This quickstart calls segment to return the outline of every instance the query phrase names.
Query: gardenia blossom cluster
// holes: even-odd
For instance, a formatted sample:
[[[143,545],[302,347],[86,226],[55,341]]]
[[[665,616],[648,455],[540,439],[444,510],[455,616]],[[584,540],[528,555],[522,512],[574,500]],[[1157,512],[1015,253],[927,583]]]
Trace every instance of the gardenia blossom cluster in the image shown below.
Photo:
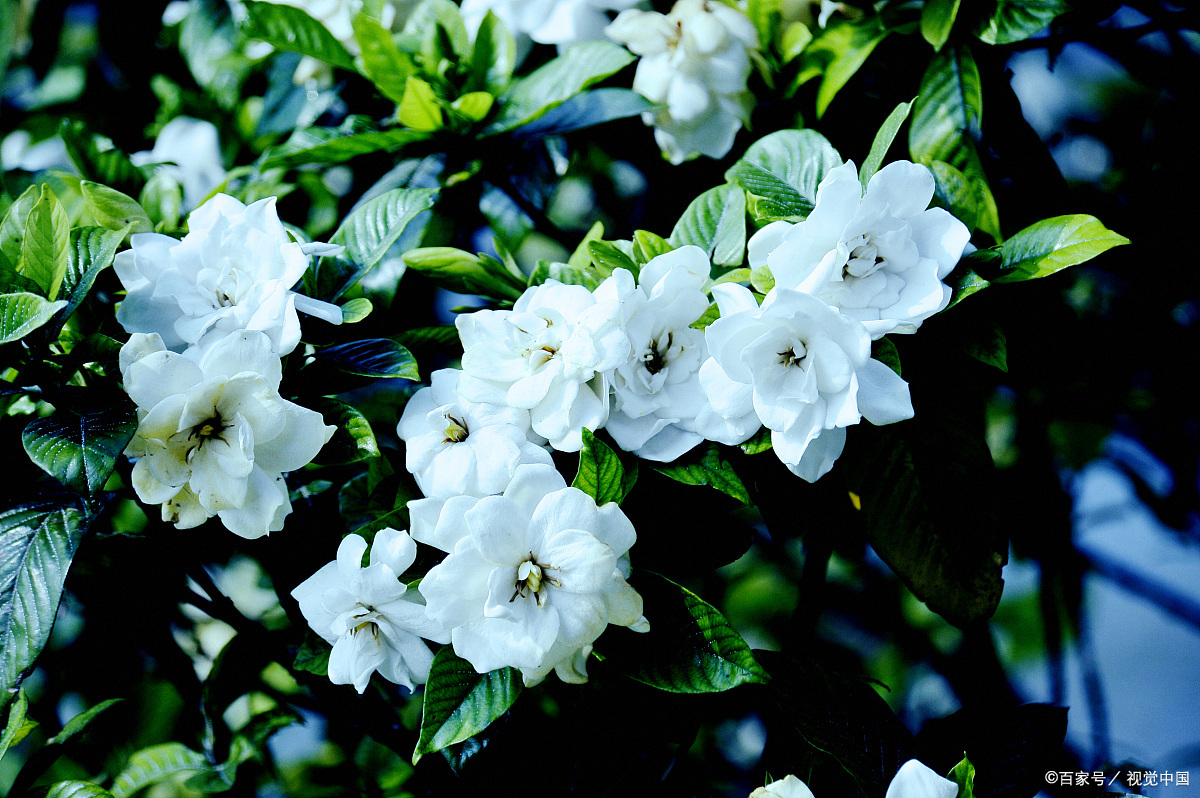
[[[956,783],[940,776],[934,771],[915,758],[904,763],[894,776],[886,791],[885,798],[954,798],[958,795],[959,789]],[[753,791],[748,798],[815,798],[813,793],[806,784],[795,776],[790,774]]]
[[[162,505],[162,518],[181,528],[195,527],[215,515],[235,534],[252,539],[280,529],[291,508],[283,474],[309,463],[336,429],[323,423],[321,415],[284,399],[278,394],[282,373],[281,357],[294,349],[300,338],[298,307],[338,324],[342,320],[339,307],[298,295],[290,290],[307,267],[309,252],[334,252],[341,248],[293,243],[276,214],[273,197],[248,205],[220,193],[189,215],[189,232],[180,240],[153,232],[132,235],[130,249],[117,254],[113,267],[127,291],[116,316],[132,337],[121,350],[120,363],[124,387],[137,406],[139,427],[125,454],[135,458],[133,485],[141,501]]]

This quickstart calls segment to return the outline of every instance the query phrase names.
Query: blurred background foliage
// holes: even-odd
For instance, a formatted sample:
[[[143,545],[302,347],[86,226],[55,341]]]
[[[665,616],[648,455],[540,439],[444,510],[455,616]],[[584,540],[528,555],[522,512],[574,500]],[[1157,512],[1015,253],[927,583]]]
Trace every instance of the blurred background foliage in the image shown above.
[[[897,342],[931,460],[983,436],[993,465],[963,476],[937,496],[962,523],[962,536],[1000,534],[1011,542],[1003,599],[991,623],[956,628],[921,604],[873,552],[840,468],[816,485],[800,484],[770,458],[737,462],[762,516],[715,492],[687,489],[644,468],[625,508],[639,530],[638,568],[668,572],[717,605],[754,648],[805,653],[807,665],[784,705],[751,688],[713,696],[674,696],[631,683],[606,691],[606,662],[591,665],[593,682],[581,688],[549,681],[477,739],[411,766],[420,707],[374,685],[363,697],[292,667],[297,613],[286,592],[330,558],[325,520],[339,511],[325,476],[301,488],[286,533],[255,541],[169,529],[128,500],[109,507],[107,526],[76,558],[53,637],[24,686],[39,728],[0,761],[0,791],[115,772],[130,753],[174,739],[221,763],[237,760],[238,739],[270,742],[240,764],[231,794],[292,795],[625,794],[655,783],[661,795],[743,796],[770,774],[798,773],[821,798],[855,792],[853,781],[822,764],[813,742],[847,733],[837,718],[882,697],[915,738],[877,718],[895,740],[944,772],[970,749],[982,794],[1096,794],[1119,789],[1045,785],[1042,770],[1200,771],[1200,518],[1197,514],[1198,407],[1186,375],[1200,372],[1200,288],[1191,247],[1199,181],[1192,117],[1200,89],[1200,12],[1183,3],[1080,1],[1037,38],[974,50],[986,109],[979,149],[1006,235],[1047,216],[1088,212],[1134,242],[1082,267],[1021,286],[998,285],[926,323],[918,340]],[[45,169],[71,169],[62,142],[101,134],[124,153],[146,150],[169,119],[188,114],[217,124],[225,166],[250,164],[299,126],[341,124],[349,112],[382,119],[394,109],[362,79],[295,85],[295,54],[235,52],[236,28],[224,3],[208,0],[210,30],[173,20],[166,2],[3,1],[6,67],[0,104],[5,205],[36,180],[63,181]],[[794,91],[759,85],[752,124],[721,164],[703,158],[674,167],[659,159],[649,132],[635,116],[540,146],[465,143],[434,167],[412,155],[406,169],[464,176],[446,189],[424,241],[484,249],[488,186],[511,186],[535,160],[551,179],[524,206],[490,205],[520,263],[564,258],[597,219],[613,239],[644,229],[666,234],[692,198],[712,186],[761,131],[804,125],[816,127],[847,157],[861,162],[887,113],[916,96],[933,49],[912,31],[883,39],[818,118],[818,80]],[[294,183],[279,212],[314,238],[327,235],[364,191],[396,166],[393,157],[375,152],[346,167],[257,174],[247,193],[265,196]],[[378,309],[366,323],[390,336],[388,306],[403,310],[406,328],[444,322],[449,300],[419,274],[408,273],[398,289],[364,287]],[[364,388],[358,399],[387,452],[399,451],[392,430],[404,391]],[[56,746],[42,747],[72,716],[117,697],[84,731]],[[966,356],[962,341],[1003,342],[1007,371]],[[40,484],[40,472],[18,456],[5,483],[14,496]],[[10,403],[0,434],[13,441],[35,407]],[[963,0],[956,36],[989,13],[987,0]],[[190,794],[205,785],[180,779],[152,786],[149,795]],[[425,375],[442,364],[415,349]],[[915,21],[922,4],[892,4]],[[842,13],[872,13],[870,4],[854,1]],[[99,287],[116,295],[111,270]]]

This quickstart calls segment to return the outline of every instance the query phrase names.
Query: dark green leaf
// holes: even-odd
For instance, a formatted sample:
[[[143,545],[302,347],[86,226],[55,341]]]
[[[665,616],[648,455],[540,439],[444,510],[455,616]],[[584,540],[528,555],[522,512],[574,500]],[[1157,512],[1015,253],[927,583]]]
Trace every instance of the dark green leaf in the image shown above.
[[[654,466],[655,470],[680,483],[691,485],[708,485],[736,499],[744,504],[751,504],[751,499],[744,485],[730,464],[721,458],[719,448],[714,444],[710,444],[698,460],[686,457],[675,463],[663,466]]]
[[[46,745],[61,745],[86,729],[97,716],[115,704],[119,703],[122,699],[117,698],[105,700],[76,715],[64,725],[60,732],[47,740]]]
[[[957,15],[961,0],[927,0],[922,10],[920,26],[922,35],[929,44],[933,46],[935,50],[939,50],[946,44]]]
[[[0,512],[0,652],[0,706],[21,680],[48,640],[53,626],[67,573],[85,527],[85,514],[73,503],[61,496],[36,499]]]
[[[283,144],[268,151],[264,156],[263,168],[285,168],[309,164],[327,164],[342,163],[360,155],[381,152],[394,152],[408,144],[428,138],[428,133],[401,128],[382,130],[373,129],[359,117],[351,117],[339,127],[312,127],[294,132]]]
[[[332,438],[328,441],[314,460],[317,464],[326,465],[351,463],[379,455],[379,447],[367,418],[353,406],[334,399],[326,398],[311,404],[312,409],[321,413],[326,423],[337,428]]]
[[[416,361],[407,349],[390,339],[378,338],[350,342],[321,349],[315,352],[313,365],[320,364],[331,366],[346,373],[373,379],[401,378],[417,381],[420,377]]]
[[[942,161],[933,161],[927,165],[934,174],[936,185],[934,202],[948,211],[967,226],[970,231],[977,227],[979,204],[982,198],[976,186],[970,183],[960,170]]]
[[[116,777],[110,790],[114,798],[128,798],[143,788],[182,774],[193,774],[208,770],[210,766],[204,756],[177,742],[170,742],[142,749],[132,755],[122,771]]]
[[[153,229],[153,225],[147,213],[137,201],[127,195],[101,184],[85,180],[81,184],[81,190],[87,208],[96,222],[103,227],[112,230],[128,229],[135,233],[148,232]]]
[[[242,25],[242,31],[248,37],[262,40],[281,50],[301,53],[341,68],[355,71],[354,59],[346,49],[322,24],[298,7],[255,0],[245,0],[244,6],[249,16]]]
[[[859,171],[860,182],[865,190],[871,178],[882,165],[887,154],[900,128],[909,115],[913,103],[900,103],[889,115],[877,132],[868,155],[861,165]]]
[[[70,238],[68,267],[62,285],[62,292],[67,299],[67,305],[57,314],[59,321],[65,321],[86,297],[99,273],[112,264],[117,250],[126,235],[127,230],[109,230],[102,227],[81,227],[71,230]]]
[[[251,66],[250,62],[239,53],[241,37],[234,23],[229,3],[219,0],[189,0],[189,11],[180,26],[179,47],[196,82],[215,98],[220,106],[228,110],[235,110],[241,101],[240,88]],[[132,194],[137,193],[106,180],[94,178]]]
[[[571,484],[591,496],[599,506],[612,501],[620,504],[634,485],[637,475],[636,461],[632,470],[627,471],[616,453],[602,441],[596,439],[590,430],[584,428],[582,432],[583,441],[577,474]]]
[[[643,635],[614,629],[599,641],[597,648],[610,666],[633,679],[661,690],[679,693],[708,693],[725,691],[743,684],[767,682],[770,677],[757,662],[746,643],[720,612],[687,589],[657,574],[641,571],[634,586],[642,597],[645,615],[651,630]]]
[[[454,347],[459,346],[459,340],[457,328],[453,325],[436,326],[417,328],[404,331],[395,335],[393,339],[410,350],[419,349],[423,347]]]
[[[1056,18],[1070,9],[1070,4],[1064,0],[997,0],[995,9],[990,18],[986,19],[976,33],[981,40],[989,44],[998,45],[1009,44],[1025,40],[1044,29]]]
[[[0,344],[18,340],[48,322],[58,311],[67,306],[67,302],[63,300],[50,302],[34,293],[21,292],[0,295]]]
[[[56,301],[68,264],[68,252],[70,241],[70,221],[64,208],[50,188],[44,184],[39,199],[30,210],[26,222],[17,271],[38,285],[47,299]]]
[[[970,259],[964,259],[945,280],[946,284],[952,288],[952,296],[947,308],[952,307],[967,297],[987,287],[990,283],[969,267]]]
[[[28,701],[23,689],[17,691],[16,700],[10,705],[6,722],[0,735],[0,760],[10,747],[17,744],[29,734],[38,724],[27,717]],[[0,702],[1,707],[4,702]]]
[[[981,336],[964,341],[964,350],[973,357],[1004,372],[1008,371],[1006,359],[1006,337],[1001,327],[995,323],[991,323],[981,331]]]
[[[85,496],[94,496],[102,490],[113,470],[117,459],[137,430],[138,422],[132,405],[119,405],[100,411],[77,416],[63,409],[51,416],[35,420],[27,425],[22,434],[22,444],[33,462],[65,485]]]
[[[83,122],[64,119],[59,131],[71,159],[84,179],[105,185],[132,196],[139,195],[147,179],[125,153],[115,148],[108,138],[90,133]]]
[[[432,189],[396,188],[385,192],[360,205],[348,214],[340,226],[329,239],[329,243],[344,245],[347,249],[335,258],[354,266],[348,277],[342,277],[337,285],[326,286],[320,270],[327,268],[325,260],[318,267],[318,285],[325,289],[320,292],[332,301],[340,297],[364,275],[380,261],[417,215],[433,206],[439,193]]]
[[[536,119],[597,82],[610,76],[634,61],[635,57],[623,47],[607,41],[589,41],[571,45],[558,57],[539,68],[529,75],[514,82],[502,99],[503,103],[498,118],[486,129],[491,135],[516,129]]]
[[[391,33],[375,19],[361,12],[355,14],[352,21],[355,37],[361,50],[366,73],[383,95],[394,102],[399,103],[403,97],[406,79],[417,72],[411,55],[400,51],[394,43]]]
[[[721,266],[738,266],[743,262],[746,244],[746,202],[745,191],[739,186],[726,184],[706,191],[690,203],[672,230],[669,240],[674,246],[694,245],[704,249],[714,264]]]
[[[909,133],[909,147],[914,160],[929,165],[936,161],[944,161],[959,170],[972,185],[977,202],[978,227],[998,241],[1001,237],[997,208],[980,161],[976,140],[982,121],[982,100],[979,72],[968,48],[962,46],[944,49],[931,62],[923,77],[918,97],[914,100]]]
[[[989,267],[999,272],[990,278],[992,283],[1016,282],[1048,276],[1068,267],[1091,259],[1113,247],[1128,244],[1128,239],[1107,229],[1097,218],[1088,215],[1076,214],[1045,219],[1020,231],[994,250],[1001,254],[999,264],[991,263]]]
[[[372,474],[368,472],[354,477],[343,486],[338,495],[339,512],[349,529],[367,538],[382,528],[389,527],[403,529],[408,527],[407,501],[420,497],[415,491],[411,493],[402,486],[395,474],[381,480],[372,488]],[[386,463],[386,458],[377,458],[369,461],[372,467],[377,463]]]
[[[513,131],[512,136],[517,139],[557,135],[652,111],[659,107],[632,90],[621,88],[601,88],[576,95],[537,119]]]
[[[306,632],[305,639],[297,651],[293,663],[295,669],[323,676],[328,676],[329,658],[332,650],[328,643],[310,632]]]
[[[782,220],[799,221],[814,208],[819,183],[829,171],[842,164],[842,158],[823,136],[811,129],[777,131],[760,139],[750,146],[746,153],[725,175],[726,179],[744,188],[750,195],[750,212],[760,222]]]
[[[890,29],[884,26],[877,15],[869,15],[862,18],[830,25],[805,48],[803,53],[805,68],[801,73],[804,78],[823,73],[823,78],[817,94],[816,103],[817,117],[821,117],[836,95],[859,69],[874,49],[889,33]]]
[[[426,754],[438,751],[477,734],[502,715],[513,705],[522,689],[520,672],[512,668],[503,668],[479,675],[467,661],[456,656],[450,646],[444,646],[435,654],[426,686],[419,738],[413,757],[414,765]]]
[[[899,354],[894,343],[887,336],[872,342],[872,358],[884,363],[895,372],[898,376],[902,376],[902,369]]]

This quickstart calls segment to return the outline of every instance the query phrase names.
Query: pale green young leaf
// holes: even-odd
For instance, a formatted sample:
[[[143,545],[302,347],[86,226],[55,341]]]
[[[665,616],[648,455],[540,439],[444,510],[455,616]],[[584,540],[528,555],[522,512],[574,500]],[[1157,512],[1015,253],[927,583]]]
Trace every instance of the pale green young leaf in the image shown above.
[[[974,766],[966,756],[961,760],[946,777],[957,784],[959,788],[956,798],[974,798],[974,790],[975,770]]]
[[[1016,282],[1048,276],[1070,266],[1085,262],[1114,247],[1130,243],[1128,239],[1108,229],[1096,218],[1085,214],[1074,214],[1045,219],[1018,232],[998,248],[1001,258],[998,275],[991,278],[992,283]]]
[[[523,688],[519,670],[504,668],[480,674],[466,661],[455,655],[451,646],[446,645],[435,654],[426,685],[419,737],[412,759],[414,765],[426,754],[438,751],[477,734],[510,709]]]
[[[137,201],[127,195],[101,184],[86,180],[81,183],[81,189],[87,209],[97,224],[111,230],[115,230],[128,227],[133,233],[150,232],[153,228],[153,224],[148,214]]]
[[[1043,30],[1060,15],[1071,9],[1071,5],[1065,0],[997,0],[991,16],[984,20],[976,32],[977,36],[986,43],[996,45],[1010,44],[1024,40]]]
[[[22,432],[22,443],[27,454],[34,463],[63,484],[84,496],[94,496],[101,491],[113,471],[116,461],[137,430],[138,422],[132,405],[117,405],[95,412],[79,415],[63,410],[29,423]]]
[[[410,55],[401,51],[396,45],[390,32],[381,25],[379,21],[360,11],[353,16],[352,21],[355,38],[359,45],[366,74],[384,96],[396,103],[400,103],[404,95],[406,80],[418,71]]]
[[[404,91],[398,109],[397,117],[401,124],[412,130],[426,133],[440,129],[444,123],[439,101],[431,85],[413,75],[406,78]]]
[[[590,265],[592,261],[588,247],[591,241],[603,240],[604,230],[604,224],[600,221],[596,221],[582,239],[568,259],[568,264],[573,267],[584,268]]]
[[[300,53],[350,71],[356,71],[353,57],[325,26],[298,7],[256,0],[245,0],[244,6],[248,15],[241,28],[246,37],[266,41],[277,49]]]
[[[589,242],[587,246],[597,280],[601,281],[619,267],[629,271],[636,277],[640,272],[640,266],[632,257],[620,248],[614,242],[599,240],[594,240]]]
[[[745,191],[740,186],[727,184],[706,191],[691,202],[675,225],[668,240],[675,246],[694,245],[704,249],[714,264],[720,266],[738,266],[743,262],[746,244],[746,202]]]
[[[408,268],[425,274],[444,287],[460,293],[477,294],[503,299],[518,299],[528,285],[526,279],[512,274],[500,261],[476,255],[450,247],[427,247],[411,250],[403,255],[404,262]]]
[[[900,128],[908,116],[913,103],[900,103],[888,116],[876,134],[869,153],[860,166],[859,173],[860,182],[865,192],[870,179],[882,165],[887,154]]]
[[[25,226],[17,272],[31,280],[39,286],[48,300],[56,300],[69,263],[70,221],[64,208],[50,188],[43,185],[39,199],[30,210]]]
[[[940,50],[947,42],[958,12],[961,0],[927,0],[922,10],[920,26],[922,35],[929,44],[936,50]]]
[[[47,323],[58,311],[67,306],[67,302],[63,300],[51,302],[36,294],[25,292],[18,292],[0,295],[0,344],[18,340]]]
[[[652,232],[644,230],[636,230],[633,239],[633,256],[639,266],[643,266],[657,256],[672,251],[675,247],[662,237]]]
[[[745,155],[726,172],[726,179],[744,188],[750,196],[749,211],[760,222],[780,220],[797,221],[803,219],[815,205],[818,185],[828,172],[842,164],[842,158],[822,135],[812,129],[776,131],[758,140],[749,147]]]
[[[583,432],[583,446],[581,450],[578,470],[571,485],[583,491],[593,498],[598,506],[611,502],[621,503],[636,482],[637,474],[636,460],[633,468],[627,471],[618,455],[602,441],[596,439],[591,431],[585,428]]]
[[[343,323],[351,324],[360,322],[369,316],[373,309],[373,306],[370,300],[364,297],[358,297],[348,301],[341,306]]]
[[[156,230],[173,230],[179,227],[183,200],[182,189],[178,181],[167,172],[159,170],[150,177],[138,198],[138,203],[144,210]]]
[[[480,122],[490,113],[496,99],[485,91],[463,93],[451,103],[451,108],[460,115],[471,122]]]
[[[14,270],[20,259],[22,242],[28,217],[30,212],[41,196],[41,191],[39,185],[31,185],[9,206],[0,225],[0,252]]]

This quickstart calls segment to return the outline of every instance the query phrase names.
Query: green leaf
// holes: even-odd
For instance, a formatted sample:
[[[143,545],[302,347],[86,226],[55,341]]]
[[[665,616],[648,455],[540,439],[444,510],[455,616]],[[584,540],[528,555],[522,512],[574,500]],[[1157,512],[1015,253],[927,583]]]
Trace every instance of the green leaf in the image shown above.
[[[18,684],[48,640],[53,626],[67,573],[85,527],[85,514],[73,503],[60,496],[36,499],[0,512],[0,653],[0,703]]]
[[[935,203],[948,211],[971,230],[977,228],[979,202],[983,199],[975,185],[971,184],[963,173],[954,167],[942,161],[933,161],[927,165],[935,176]]]
[[[435,654],[426,686],[419,738],[412,760],[415,765],[425,754],[438,751],[475,735],[509,710],[521,692],[522,686],[519,670],[507,667],[479,675],[467,661],[455,655],[451,647],[446,645]]]
[[[384,96],[396,103],[400,103],[405,91],[406,79],[418,71],[411,55],[400,51],[393,40],[391,32],[384,28],[379,21],[362,12],[354,14],[352,21],[355,38],[359,45],[366,74]]]
[[[985,19],[975,34],[986,43],[996,45],[1010,44],[1025,40],[1046,28],[1056,17],[1072,9],[1070,4],[1064,0],[997,0],[995,10],[989,19]]]
[[[148,214],[137,201],[127,195],[101,184],[85,180],[81,184],[81,190],[87,209],[98,224],[110,230],[129,228],[133,233],[148,232],[154,228]]]
[[[339,127],[311,127],[296,131],[283,144],[268,151],[263,158],[263,168],[288,168],[301,165],[342,163],[360,155],[382,152],[394,152],[408,144],[428,138],[428,134],[410,129],[400,128],[377,130],[364,123],[362,117],[350,117]]]
[[[639,266],[643,266],[659,255],[665,254],[676,248],[666,240],[652,232],[644,230],[636,230],[634,233],[632,250],[634,258]]]
[[[429,71],[434,72],[434,65],[448,63],[463,64],[471,55],[469,35],[458,6],[449,0],[421,0],[406,21],[403,32],[405,36],[416,38],[420,43],[420,54]]]
[[[58,311],[67,306],[67,302],[63,300],[50,302],[36,294],[25,292],[0,295],[0,344],[18,340],[38,328],[46,324]]]
[[[420,377],[416,361],[408,350],[391,339],[377,338],[355,341],[320,349],[314,355],[313,365],[320,364],[331,366],[346,373],[373,379],[383,379],[400,378],[419,381]]]
[[[751,504],[751,498],[743,483],[729,463],[721,458],[719,447],[714,444],[710,444],[699,459],[691,462],[678,462],[668,465],[654,467],[656,471],[678,482],[689,485],[708,485],[736,499],[744,504]]]
[[[598,641],[597,650],[611,667],[635,680],[664,691],[680,693],[708,693],[725,691],[747,683],[766,683],[770,677],[755,659],[746,643],[719,611],[687,589],[655,573],[643,571],[637,575],[635,587],[641,596],[650,628],[649,634],[637,634],[612,630]]]
[[[300,8],[271,2],[260,2],[256,0],[245,0],[244,5],[249,17],[242,23],[241,30],[246,36],[268,42],[277,49],[301,53],[346,70],[356,71],[353,58],[343,45],[319,22]]]
[[[68,266],[62,285],[62,292],[67,298],[66,306],[55,315],[64,322],[86,297],[99,273],[111,265],[117,250],[127,234],[127,229],[111,230],[96,226],[71,229],[68,253]]]
[[[460,346],[457,328],[453,325],[440,325],[435,326],[416,328],[398,333],[392,336],[394,340],[411,350],[423,347],[435,347],[439,348]]]
[[[515,39],[502,22],[490,9],[485,15],[475,35],[471,59],[471,73],[464,87],[466,91],[485,91],[495,96],[500,95],[507,87],[511,79],[517,60],[517,53]]]
[[[183,201],[182,188],[177,180],[166,171],[159,170],[155,172],[146,183],[138,199],[138,205],[144,209],[151,223],[159,230],[173,230],[179,227]]]
[[[520,127],[512,132],[513,138],[522,139],[561,134],[652,111],[659,106],[629,89],[613,87],[604,87],[578,94],[531,122]]]
[[[714,264],[721,266],[739,266],[743,262],[746,244],[746,202],[745,191],[738,186],[726,184],[706,191],[690,203],[674,227],[668,240],[675,246],[694,245],[704,249]]]
[[[611,502],[621,503],[636,482],[637,472],[636,461],[633,470],[627,471],[616,453],[602,441],[596,439],[591,431],[584,427],[582,431],[583,441],[577,473],[571,485],[583,491],[593,498],[598,506]]]
[[[539,68],[529,75],[514,82],[502,99],[502,107],[498,117],[487,129],[486,133],[493,134],[509,131],[528,123],[601,80],[605,79],[634,61],[635,57],[623,47],[607,41],[588,41],[570,45],[561,55]]]
[[[945,280],[946,284],[952,289],[951,299],[947,306],[947,310],[971,295],[988,287],[990,283],[967,265],[971,259],[964,259]]]
[[[132,163],[128,155],[114,147],[112,141],[105,137],[91,133],[83,122],[63,119],[59,131],[69,155],[83,179],[100,183],[131,195],[139,194],[146,181],[142,171]]]
[[[78,780],[68,780],[54,783],[46,794],[46,798],[112,798],[112,793],[96,784],[90,782]]]
[[[451,103],[451,108],[461,117],[473,123],[481,121],[490,113],[495,101],[493,95],[482,91],[465,93],[461,95]]]
[[[993,322],[987,325],[981,332],[981,337],[969,339],[964,342],[963,348],[969,355],[986,364],[993,366],[1003,372],[1008,372],[1006,357],[1006,337],[1001,327]]]
[[[587,247],[597,279],[597,284],[618,268],[624,268],[636,276],[640,273],[640,268],[637,262],[628,254],[611,241],[595,240],[588,242]]]
[[[411,250],[403,255],[406,267],[425,274],[443,287],[460,293],[477,294],[503,299],[518,299],[526,287],[526,277],[514,274],[498,260],[475,255],[450,247],[427,247]]]
[[[339,285],[330,286],[331,291],[322,291],[331,302],[341,296],[379,262],[417,215],[433,206],[438,196],[437,190],[397,188],[383,193],[362,204],[347,215],[340,226],[329,239],[329,243],[343,245],[347,249],[334,259],[347,262],[356,267]],[[322,284],[321,271],[325,266],[325,260],[317,266],[318,284]]]
[[[725,175],[726,179],[744,188],[750,195],[750,212],[758,222],[781,220],[800,221],[815,207],[817,189],[820,182],[828,172],[842,164],[842,158],[822,135],[810,129],[777,131],[760,139],[750,146],[746,153]]]
[[[961,0],[926,0],[921,16],[920,27],[922,35],[929,44],[939,51],[947,42],[958,12]]]
[[[34,463],[68,487],[87,497],[94,496],[100,492],[113,471],[117,459],[133,437],[138,427],[138,421],[132,405],[119,405],[96,412],[79,415],[64,410],[29,423],[22,433],[22,444]]]
[[[406,502],[419,498],[419,494],[408,492],[393,473],[371,488],[373,472],[377,464],[387,465],[386,457],[369,460],[367,473],[360,474],[346,482],[338,493],[339,513],[351,531],[367,537],[386,527],[405,529],[410,525]]]
[[[935,161],[944,161],[959,170],[973,187],[977,202],[978,227],[999,242],[1001,235],[996,204],[987,182],[977,148],[976,139],[982,120],[982,100],[979,72],[968,47],[948,47],[933,58],[922,79],[920,91],[913,104],[909,135],[909,147],[914,160],[927,165]]]
[[[179,48],[195,81],[226,110],[234,111],[242,101],[240,89],[252,65],[241,53],[242,42],[228,3],[221,0],[189,0],[189,10],[179,28]],[[100,178],[91,178],[124,189],[111,181]]]
[[[859,69],[873,50],[891,32],[882,23],[876,14],[829,26],[804,49],[804,62],[806,66],[801,74],[816,72],[824,75],[817,94],[816,103],[817,118],[821,117],[836,95]]]
[[[116,777],[110,790],[114,798],[127,798],[142,789],[178,775],[199,773],[211,768],[204,756],[177,742],[170,742],[138,750],[132,755],[122,771]]]
[[[413,130],[424,132],[432,132],[443,127],[442,113],[437,96],[430,84],[414,76],[409,76],[406,80],[405,89],[398,109],[397,118],[401,124]]]
[[[539,260],[529,279],[529,286],[540,285],[550,279],[554,279],[561,283],[568,285],[580,285],[585,287],[590,291],[594,291],[611,271],[600,267],[595,267],[590,264],[583,267],[573,266],[569,263],[554,262]]]
[[[63,744],[73,737],[85,730],[97,716],[112,706],[124,700],[117,698],[103,701],[76,715],[64,725],[60,732],[47,740],[46,745],[59,745]]]
[[[321,413],[326,423],[337,427],[333,436],[324,446],[314,461],[321,465],[346,464],[378,456],[380,452],[379,447],[368,420],[362,413],[352,406],[334,399],[325,398],[309,405],[315,410]]]
[[[18,273],[34,281],[42,290],[47,299],[56,301],[68,264],[68,251],[70,240],[70,221],[64,208],[50,188],[44,184],[39,199],[30,210],[26,223],[17,269]]]
[[[773,448],[771,431],[766,428],[762,428],[750,438],[746,441],[738,445],[743,452],[750,455],[758,454],[769,450]]]
[[[331,648],[329,644],[311,632],[306,632],[304,641],[297,650],[293,664],[295,669],[327,677]]]
[[[999,273],[989,278],[996,283],[1016,282],[1048,276],[1070,266],[1085,262],[1114,247],[1130,243],[1128,239],[1107,229],[1097,218],[1088,215],[1076,214],[1045,219],[1020,231],[994,250],[1000,253],[1002,260],[994,267]]]
[[[26,224],[30,212],[41,196],[41,188],[37,185],[31,185],[9,206],[0,225],[0,253],[14,270],[20,259]]]
[[[2,759],[7,750],[25,738],[38,724],[27,717],[28,701],[23,689],[17,691],[16,700],[10,705],[6,723],[0,736],[0,759]],[[0,706],[4,705],[0,701]]]
[[[370,300],[364,297],[358,297],[348,301],[341,306],[343,323],[349,324],[361,322],[371,314],[373,306]]]
[[[974,798],[975,767],[965,755],[946,777],[957,784],[959,788],[957,798]]]
[[[859,180],[865,191],[870,179],[880,168],[900,128],[908,116],[913,103],[900,103],[888,116],[874,138],[870,151],[862,163],[859,170]]]

